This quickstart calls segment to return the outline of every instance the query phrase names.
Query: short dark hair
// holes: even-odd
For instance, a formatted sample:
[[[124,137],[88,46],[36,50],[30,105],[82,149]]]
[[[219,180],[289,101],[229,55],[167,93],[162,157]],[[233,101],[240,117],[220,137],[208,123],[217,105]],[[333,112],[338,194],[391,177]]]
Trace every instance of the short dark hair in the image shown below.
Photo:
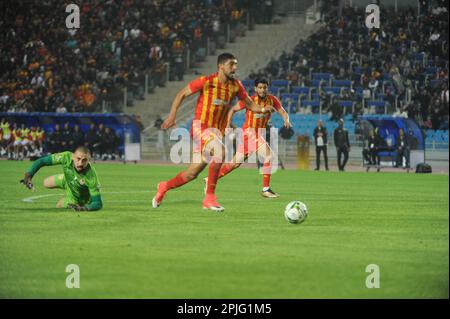
[[[217,65],[223,64],[227,62],[228,60],[232,59],[236,59],[236,58],[233,54],[229,53],[223,53],[219,55],[217,59]]]
[[[78,146],[75,150],[75,152],[82,152],[80,153],[91,155],[90,150],[85,146]]]
[[[257,87],[260,83],[268,85],[269,84],[267,79],[266,78],[262,78],[260,79],[256,79],[254,82],[254,86]]]

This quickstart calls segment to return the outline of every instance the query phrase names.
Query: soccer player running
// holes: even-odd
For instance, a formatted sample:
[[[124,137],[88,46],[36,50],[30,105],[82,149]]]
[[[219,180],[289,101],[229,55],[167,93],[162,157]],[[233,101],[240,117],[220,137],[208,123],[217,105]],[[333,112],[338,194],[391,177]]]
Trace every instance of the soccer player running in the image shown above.
[[[90,152],[85,146],[78,146],[74,153],[68,151],[52,154],[41,158],[35,161],[31,167],[25,174],[24,179],[20,181],[29,189],[33,189],[32,178],[42,166],[46,166],[61,165],[63,169],[63,174],[54,175],[46,178],[44,181],[44,187],[51,189],[57,188],[65,190],[67,196],[58,201],[56,207],[59,208],[70,208],[76,211],[93,211],[100,210],[103,206],[99,188],[100,187],[96,172],[90,163]]]
[[[280,196],[271,190],[270,186],[271,172],[272,169],[271,162],[275,155],[262,135],[258,134],[258,129],[266,129],[271,116],[270,112],[265,114],[257,113],[251,110],[247,109],[244,124],[243,122],[241,141],[234,157],[232,163],[226,163],[222,165],[219,175],[219,179],[225,176],[238,167],[251,155],[256,152],[264,158],[263,163],[263,186],[261,194],[263,197],[272,198]],[[268,81],[265,79],[257,79],[255,82],[255,93],[251,98],[258,106],[259,109],[272,107],[280,114],[284,121],[284,126],[288,128],[292,126],[289,120],[289,116],[276,97],[268,93]],[[239,102],[230,110],[228,115],[227,126],[230,126],[231,120],[233,115],[244,108],[243,103]]]
[[[205,197],[203,201],[203,208],[215,211],[223,211],[224,209],[217,201],[215,192],[218,176],[224,157],[224,146],[222,142],[223,135],[227,122],[227,115],[233,98],[238,97],[245,107],[259,113],[271,112],[272,108],[262,108],[256,105],[248,95],[240,81],[235,78],[237,67],[237,60],[235,56],[229,53],[220,54],[217,61],[218,71],[207,76],[203,76],[191,82],[178,92],[172,104],[170,113],[161,126],[164,130],[175,126],[177,111],[185,98],[199,92],[191,133],[191,136],[194,140],[194,144],[199,141],[199,148],[194,147],[194,153],[202,152],[199,163],[192,162],[188,168],[169,180],[160,182],[157,186],[157,192],[152,201],[153,208],[159,207],[166,193],[170,190],[181,186],[195,179],[202,170],[207,166],[208,162],[203,155],[207,152],[211,157],[208,170],[208,180]],[[213,152],[218,149],[222,150],[221,155]],[[196,123],[200,123],[200,128],[197,127]],[[210,128],[216,129],[211,133]]]

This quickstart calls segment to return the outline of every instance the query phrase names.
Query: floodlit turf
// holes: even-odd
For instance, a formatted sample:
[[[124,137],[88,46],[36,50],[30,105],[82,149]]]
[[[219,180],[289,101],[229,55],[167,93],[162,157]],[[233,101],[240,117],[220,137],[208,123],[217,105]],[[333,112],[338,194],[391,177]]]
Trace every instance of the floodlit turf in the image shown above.
[[[219,182],[217,196],[226,209],[223,214],[201,209],[203,194],[203,177],[168,194],[163,204],[158,210],[151,209],[151,200],[157,181],[174,176],[182,168],[127,164],[95,164],[102,186],[104,209],[99,212],[78,213],[54,208],[55,202],[63,195],[61,191],[43,189],[42,182],[45,177],[61,172],[60,167],[44,167],[35,177],[36,192],[32,193],[17,183],[30,163],[0,161],[0,298],[51,298],[377,298],[449,298],[449,242],[448,175],[392,173],[309,172],[290,170],[276,172],[272,179],[273,189],[282,195],[277,199],[262,198],[260,194],[261,177],[255,169],[239,169]],[[284,205],[293,200],[301,200],[309,207],[309,216],[302,225],[289,224],[283,217]],[[66,267],[71,263],[80,267],[80,289],[66,289]],[[366,267],[374,263],[380,268],[380,289],[366,289]],[[30,202],[22,202],[24,198],[41,195]]]

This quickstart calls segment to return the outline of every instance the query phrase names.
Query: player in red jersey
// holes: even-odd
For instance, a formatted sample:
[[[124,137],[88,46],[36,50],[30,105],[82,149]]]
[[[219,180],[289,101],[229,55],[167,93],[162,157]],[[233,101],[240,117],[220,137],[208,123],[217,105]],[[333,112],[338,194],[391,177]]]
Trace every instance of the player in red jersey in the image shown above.
[[[211,149],[213,150],[222,149],[221,155],[212,151],[207,154],[213,157],[209,164],[208,175],[208,181],[206,189],[206,195],[203,201],[203,208],[221,212],[225,209],[216,201],[215,190],[219,172],[224,158],[224,150],[222,139],[227,122],[227,116],[231,106],[230,104],[234,97],[238,97],[243,103],[245,107],[256,112],[264,113],[272,111],[271,107],[262,108],[256,105],[248,95],[240,81],[235,78],[237,67],[237,59],[230,53],[219,54],[217,62],[218,71],[210,75],[201,77],[191,82],[184,88],[178,92],[172,104],[170,113],[161,126],[162,129],[168,129],[175,126],[177,111],[186,97],[196,93],[200,93],[197,102],[191,134],[194,142],[199,141],[199,148],[194,147],[194,152],[200,152],[205,156],[205,150]],[[200,163],[191,163],[189,167],[168,181],[160,182],[157,187],[157,192],[152,201],[153,208],[159,207],[167,191],[181,186],[195,179],[202,170],[208,165],[208,161],[202,155]],[[212,133],[210,128],[215,129]]]
[[[277,156],[272,151],[265,139],[258,133],[258,129],[266,129],[272,113],[267,113],[263,114],[247,109],[244,123],[242,128],[243,132],[241,142],[237,150],[232,163],[226,163],[222,165],[219,176],[221,178],[240,166],[251,154],[258,152],[264,158],[263,165],[263,182],[262,197],[275,198],[280,196],[271,190],[270,186],[271,170],[272,170],[271,163],[273,156]],[[264,79],[255,80],[255,94],[250,98],[261,108],[273,107],[283,118],[285,127],[291,127],[288,114],[282,106],[279,100],[274,96],[267,93],[268,89],[268,81]],[[227,126],[229,126],[234,113],[244,109],[243,103],[239,102],[230,110],[228,118]]]

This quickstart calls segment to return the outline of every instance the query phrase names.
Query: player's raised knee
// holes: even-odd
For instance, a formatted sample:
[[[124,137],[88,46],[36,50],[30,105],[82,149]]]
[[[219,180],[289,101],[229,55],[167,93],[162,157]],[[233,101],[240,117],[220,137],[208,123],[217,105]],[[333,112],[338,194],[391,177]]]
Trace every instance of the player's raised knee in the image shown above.
[[[44,187],[49,188],[54,188],[55,186],[54,178],[55,177],[52,176],[48,177],[44,180],[43,185]]]

